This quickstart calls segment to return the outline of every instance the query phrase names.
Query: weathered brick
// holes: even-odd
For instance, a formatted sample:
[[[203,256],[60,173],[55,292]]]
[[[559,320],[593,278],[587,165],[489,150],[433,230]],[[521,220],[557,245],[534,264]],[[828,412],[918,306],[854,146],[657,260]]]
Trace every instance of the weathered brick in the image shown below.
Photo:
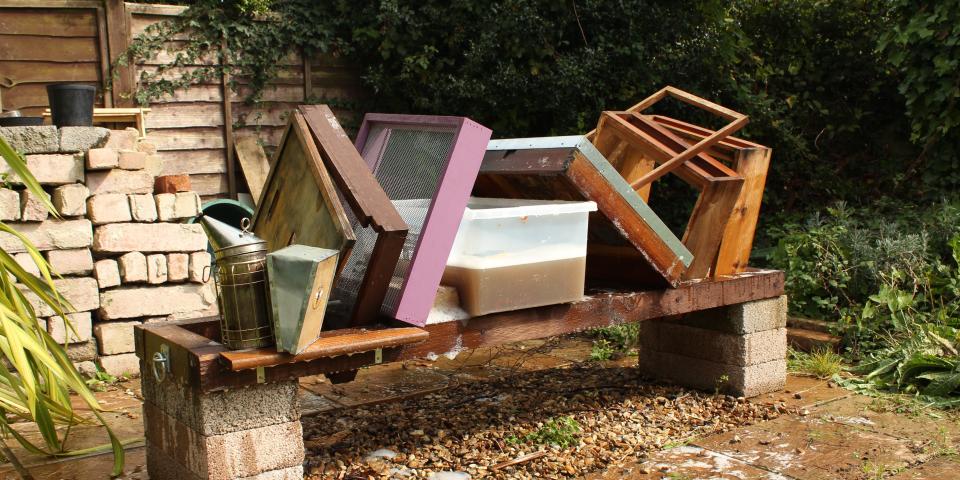
[[[21,221],[29,222],[40,222],[45,221],[48,217],[49,211],[46,206],[39,197],[29,190],[21,190],[20,195]],[[44,192],[49,197],[50,196]]]
[[[158,150],[156,144],[150,141],[140,140],[137,145],[136,150],[146,153],[149,156],[155,156]]]
[[[135,350],[134,327],[142,323],[138,321],[125,321],[121,322],[100,322],[92,329],[99,345],[99,350],[102,355],[110,355],[133,352]]]
[[[118,253],[134,251],[149,252],[190,252],[205,249],[207,244],[207,238],[200,224],[144,223],[121,223],[104,225],[97,228],[94,237],[94,249],[99,252],[110,253]]]
[[[153,254],[146,257],[147,263],[147,281],[151,284],[160,284],[166,282],[168,276],[166,255],[160,254]]]
[[[200,212],[201,206],[201,200],[199,195],[194,192],[181,192],[175,194],[174,216],[179,219],[195,217]]]
[[[92,337],[92,319],[90,311],[77,313],[68,314],[67,318],[74,329],[71,329],[66,326],[62,318],[55,316],[49,318],[47,322],[48,332],[55,341],[61,344],[65,343],[69,338],[69,343],[79,343],[89,341]]]
[[[6,222],[19,220],[21,216],[20,194],[15,190],[3,188],[5,189],[0,189],[0,221],[4,221]]]
[[[143,222],[155,222],[158,218],[158,214],[155,201],[153,195],[149,194],[134,194],[128,196],[129,200],[130,208],[132,215],[134,221]]]
[[[166,266],[167,264],[167,279],[171,282],[181,282],[187,280],[189,276],[189,255],[185,253],[172,253],[167,256]]]
[[[93,148],[103,147],[107,143],[109,135],[109,130],[101,127],[83,126],[60,127],[60,141],[59,148],[61,152],[84,152]]]
[[[119,167],[119,155],[116,149],[110,148],[97,148],[89,150],[86,154],[86,168],[89,170],[105,170],[117,168]]]
[[[89,190],[84,184],[73,184],[60,186],[53,190],[52,203],[59,213],[64,216],[81,216],[86,215],[87,205],[87,199],[89,196]]]
[[[119,151],[119,168],[126,170],[143,170],[146,166],[147,154],[142,152],[130,150]]]
[[[38,126],[6,127],[0,128],[0,138],[3,138],[15,150],[25,154],[42,153],[55,153],[59,151],[60,136],[58,129],[54,126]]]
[[[121,285],[120,272],[118,262],[112,259],[104,259],[97,261],[94,265],[94,275],[97,280],[100,289],[104,289]]]
[[[211,255],[206,251],[201,251],[199,252],[194,252],[190,254],[190,269],[189,278],[191,282],[203,283],[209,280],[211,272]]]
[[[122,283],[135,283],[147,281],[147,268],[146,257],[141,252],[130,252],[121,256],[118,260],[119,268],[119,272],[122,278]]]
[[[179,284],[179,285],[121,288],[101,292],[101,298],[100,319],[111,320],[178,314],[189,314],[209,309],[216,302],[215,293],[205,285],[191,284]]]
[[[172,193],[162,193],[154,195],[158,213],[158,217],[161,222],[171,221],[175,219],[175,211],[176,195]]]
[[[179,174],[175,175],[165,175],[156,177],[155,182],[155,193],[159,194],[170,193],[186,192],[191,190],[191,183],[189,175],[183,174]]]
[[[100,298],[96,280],[89,277],[54,279],[54,285],[57,290],[74,309],[69,313],[96,310],[100,305]],[[24,291],[24,295],[33,307],[38,316],[47,317],[55,316],[56,312],[46,303],[40,301],[38,297],[21,285],[20,289]]]
[[[117,151],[126,150],[133,150],[137,148],[137,142],[139,133],[134,127],[121,130],[110,130],[108,139],[105,145],[106,148],[111,148]]]
[[[36,263],[30,254],[25,252],[24,252],[14,254],[14,260],[26,271],[36,276],[40,275],[39,269]]]
[[[107,194],[100,194],[89,197],[87,204],[88,216],[95,225],[102,225],[110,223],[127,222],[132,221],[131,209],[127,195],[120,193],[109,193]]]
[[[96,195],[108,193],[121,193],[125,194],[142,193],[153,193],[153,179],[151,175],[144,171],[112,169],[114,170],[91,172],[87,175],[86,183],[92,195]]]
[[[114,376],[135,376],[139,374],[140,369],[139,360],[135,353],[126,353],[124,354],[100,356],[98,360],[103,370],[107,373]]]
[[[93,260],[91,252],[87,247],[83,249],[53,250],[47,252],[47,259],[51,266],[54,272],[64,275],[85,275],[93,271]]]
[[[26,156],[27,166],[38,182],[43,185],[59,185],[75,183],[84,181],[84,163],[82,157],[74,154],[31,154]],[[22,182],[10,169],[6,162],[0,162],[0,173],[5,173],[9,175],[7,179],[9,183],[21,184]]]
[[[17,232],[23,235],[39,250],[43,251],[57,249],[86,248],[92,244],[92,226],[89,220],[82,219],[74,220],[48,220],[41,223],[26,223],[10,224]],[[17,253],[26,251],[19,239],[12,235],[4,232],[0,232],[0,248],[9,253]]]

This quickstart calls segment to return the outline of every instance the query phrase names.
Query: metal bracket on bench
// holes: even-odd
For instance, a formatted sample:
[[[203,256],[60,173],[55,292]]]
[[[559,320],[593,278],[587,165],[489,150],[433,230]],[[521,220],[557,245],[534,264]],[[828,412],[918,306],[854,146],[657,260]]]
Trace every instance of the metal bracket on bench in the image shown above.
[[[374,361],[375,364],[379,364],[383,363],[383,349],[381,348],[377,348],[376,350],[375,348]]]

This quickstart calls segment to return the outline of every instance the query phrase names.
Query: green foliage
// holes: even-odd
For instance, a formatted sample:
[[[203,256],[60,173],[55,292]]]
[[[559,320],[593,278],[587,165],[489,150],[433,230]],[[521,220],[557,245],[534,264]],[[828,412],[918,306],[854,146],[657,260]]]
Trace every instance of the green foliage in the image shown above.
[[[76,335],[75,330],[65,313],[73,308],[56,290],[50,266],[37,249],[21,234],[4,223],[0,223],[0,231],[16,237],[35,264],[41,275],[36,276],[28,272],[6,251],[0,249],[0,348],[3,360],[0,366],[0,432],[13,437],[23,448],[32,453],[47,455],[76,455],[90,453],[90,450],[67,452],[64,445],[69,429],[65,433],[57,430],[57,426],[78,424],[92,421],[75,412],[70,393],[75,393],[92,411],[100,423],[106,425],[100,413],[102,409],[67,356],[64,350],[40,325],[36,312],[26,296],[27,291],[50,307]],[[37,181],[27,168],[25,159],[0,137],[0,156],[27,188],[39,198],[54,216],[58,214]],[[43,445],[24,436],[10,424],[15,418],[36,423]],[[122,445],[107,426],[114,457],[114,476],[122,473],[124,453]]]
[[[597,328],[590,331],[590,335],[594,338],[590,358],[591,360],[600,361],[604,361],[630,353],[637,348],[640,325],[637,323],[630,323],[607,327]]]
[[[564,417],[552,418],[543,423],[537,430],[520,438],[512,436],[506,440],[510,443],[522,443],[526,442],[545,445],[554,445],[561,448],[565,448],[579,444],[579,435],[582,430],[581,426],[577,420],[569,416],[562,416]]]
[[[832,350],[834,349],[824,346],[820,346],[815,348],[809,353],[791,349],[788,353],[788,367],[791,371],[816,377],[822,379],[830,378],[840,373],[843,369],[843,357]]]

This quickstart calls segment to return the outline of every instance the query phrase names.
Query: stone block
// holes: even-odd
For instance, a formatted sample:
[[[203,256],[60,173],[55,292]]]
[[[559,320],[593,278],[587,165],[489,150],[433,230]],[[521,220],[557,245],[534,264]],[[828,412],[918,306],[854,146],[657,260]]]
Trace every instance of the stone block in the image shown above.
[[[100,127],[85,126],[60,127],[60,143],[59,148],[61,152],[84,152],[91,149],[103,147],[107,143],[110,133],[108,129]]]
[[[6,127],[0,128],[0,138],[3,138],[13,149],[25,154],[44,153],[54,153],[59,151],[60,137],[58,129],[54,126],[36,126]]]
[[[87,200],[87,207],[88,215],[94,225],[102,225],[110,223],[129,222],[132,220],[130,204],[127,195],[119,193],[97,194]]]
[[[155,156],[158,150],[156,144],[150,141],[140,140],[136,146],[136,150],[146,153],[149,156]]]
[[[89,170],[107,170],[117,168],[119,167],[119,155],[116,149],[110,148],[97,148],[89,150],[86,154],[86,168]]]
[[[54,279],[54,285],[57,290],[73,308],[72,312],[82,312],[96,310],[100,305],[100,298],[96,280],[88,277]],[[57,313],[48,305],[40,301],[38,297],[31,292],[27,291],[25,286],[20,287],[28,301],[33,307],[38,316],[51,317]]]
[[[176,175],[167,175],[155,177],[155,193],[159,194],[170,193],[187,192],[191,190],[191,181],[189,175],[183,174]]]
[[[39,269],[35,261],[30,254],[25,252],[21,252],[13,255],[15,261],[28,272],[36,276],[40,275]]]
[[[98,372],[97,365],[92,361],[82,361],[73,363],[75,367],[82,376],[89,378],[95,377]]]
[[[143,170],[146,166],[147,158],[147,154],[142,152],[130,150],[119,151],[119,168],[126,170]]]
[[[168,255],[166,260],[167,276],[168,281],[173,282],[179,282],[186,281],[189,276],[189,255],[185,253],[172,253]]]
[[[97,280],[100,289],[105,289],[121,285],[121,280],[118,261],[111,259],[98,260],[94,265],[94,275]]]
[[[22,190],[20,193],[21,220],[28,222],[40,222],[45,221],[48,217],[49,211],[47,207],[39,197],[29,190]]]
[[[726,333],[663,321],[651,321],[642,323],[642,344],[644,348],[731,365],[746,366],[786,358],[787,348],[786,328],[756,332],[742,335]]]
[[[175,219],[175,211],[176,195],[172,193],[162,193],[154,196],[158,212],[158,217],[161,222],[171,221]]]
[[[652,351],[641,348],[639,365],[642,372],[652,377],[672,381],[685,386],[710,391],[717,390],[736,396],[751,397],[783,389],[786,381],[786,360],[777,360],[746,366],[736,366],[669,353]]]
[[[111,148],[117,151],[126,150],[133,150],[137,148],[139,133],[135,128],[128,128],[121,130],[110,130],[108,140],[104,146],[107,148]]]
[[[744,334],[786,327],[787,309],[787,300],[785,296],[771,298],[742,303],[729,306],[705,310],[671,318],[675,322],[691,326],[735,334]]]
[[[93,271],[93,260],[91,252],[87,247],[83,249],[53,250],[47,252],[47,259],[51,266],[53,271],[61,275],[86,275]]]
[[[93,331],[99,345],[100,353],[104,355],[110,355],[135,352],[134,327],[142,323],[139,321],[124,321],[122,322],[103,322],[99,323],[94,327]]]
[[[127,376],[129,377],[138,375],[140,370],[139,360],[135,353],[127,353],[115,355],[106,355],[100,356],[98,360],[102,370],[109,374],[117,377],[122,376]]]
[[[123,283],[135,283],[147,281],[147,265],[146,256],[139,252],[130,252],[118,258],[119,272]]]
[[[205,436],[171,417],[149,402],[144,402],[145,436],[150,445],[162,452],[176,464],[204,479],[217,480],[248,478],[272,471],[300,466],[305,458],[300,420],[246,430],[241,430],[220,435]],[[257,448],[266,445],[270,448]]]
[[[101,299],[100,318],[106,320],[115,320],[155,316],[161,316],[181,314],[185,315],[210,309],[216,303],[216,297],[214,292],[204,284],[181,284],[164,286],[120,288],[101,292]]]
[[[201,200],[199,195],[194,192],[181,192],[175,194],[174,214],[176,218],[181,219],[194,217],[199,214],[201,207]]]
[[[92,318],[90,312],[75,313],[68,314],[67,319],[74,329],[68,328],[62,318],[55,316],[49,318],[47,322],[47,331],[55,341],[61,344],[65,343],[69,338],[69,343],[79,343],[89,341],[92,337]]]
[[[42,251],[58,249],[87,248],[93,243],[92,226],[90,221],[85,219],[77,219],[75,220],[48,220],[41,223],[30,223],[10,224],[16,231],[27,238],[37,249]],[[0,248],[9,253],[17,253],[26,251],[18,238],[11,234],[0,232]]]
[[[132,216],[134,221],[143,222],[155,222],[158,218],[158,214],[156,204],[153,195],[149,194],[134,194],[128,196]]]
[[[84,184],[73,184],[60,186],[54,189],[52,197],[52,203],[59,213],[64,216],[86,216],[87,202],[89,195],[89,190]]]
[[[297,381],[253,385],[229,390],[202,394],[184,384],[176,382],[165,382],[158,384],[152,375],[141,376],[142,394],[144,399],[189,428],[207,436],[215,435],[279,424],[299,420],[301,413]]]
[[[19,220],[21,217],[21,211],[20,196],[18,192],[14,190],[5,188],[0,190],[0,221],[6,222]]]
[[[166,255],[160,254],[153,254],[146,257],[147,265],[147,282],[151,284],[158,284],[165,283],[168,277],[167,264],[167,260]]]
[[[25,156],[27,166],[37,181],[43,185],[59,185],[70,184],[84,181],[84,163],[82,157],[74,154],[31,154]],[[0,162],[0,173],[8,174],[7,182],[15,184],[22,184],[22,180],[12,173],[7,162]]]
[[[206,480],[179,464],[172,458],[147,441],[146,446],[146,452],[147,472],[151,480]],[[298,465],[281,469],[264,472],[256,475],[245,477],[239,480],[304,480],[303,465]]]
[[[204,283],[209,280],[211,272],[211,265],[212,259],[210,254],[204,250],[199,252],[194,252],[190,254],[189,279],[191,282]]]
[[[153,193],[153,177],[145,171],[112,169],[114,170],[91,172],[87,175],[86,184],[93,195],[112,193],[134,194],[137,193]]]
[[[68,344],[66,347],[66,353],[69,360],[73,362],[93,361],[98,358],[96,342],[92,339],[85,342],[74,344]]]
[[[100,226],[96,229],[93,242],[95,251],[106,253],[119,253],[135,251],[148,252],[191,252],[205,249],[207,245],[207,238],[200,224],[146,223],[119,223]]]

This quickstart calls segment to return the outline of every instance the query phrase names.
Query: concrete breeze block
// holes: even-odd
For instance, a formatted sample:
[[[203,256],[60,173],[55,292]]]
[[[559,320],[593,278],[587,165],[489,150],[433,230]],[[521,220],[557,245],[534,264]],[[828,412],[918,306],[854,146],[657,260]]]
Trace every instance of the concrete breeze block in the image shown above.
[[[786,295],[772,298],[753,301],[728,306],[705,310],[671,318],[674,322],[695,327],[735,334],[744,334],[786,327],[787,307]]]
[[[110,130],[108,140],[104,146],[107,148],[111,148],[117,151],[126,150],[133,150],[137,148],[139,132],[133,128],[129,128],[122,130]]]
[[[179,282],[186,281],[189,276],[189,261],[190,255],[183,253],[171,253],[166,257],[167,280],[171,282]]]
[[[208,251],[202,251],[200,252],[195,252],[190,254],[189,279],[192,282],[203,283],[209,280],[211,272],[211,264],[212,258]]]
[[[21,252],[13,255],[15,261],[28,272],[36,276],[40,275],[39,269],[36,263],[29,253]]]
[[[97,358],[97,346],[95,340],[92,339],[85,342],[66,345],[66,352],[68,359],[73,362],[92,361]]]
[[[29,190],[21,190],[20,196],[21,220],[29,222],[29,221],[40,222],[44,221],[48,218],[49,212],[46,206],[39,197]]]
[[[160,254],[153,254],[146,257],[147,265],[147,282],[151,284],[158,284],[165,283],[168,277],[167,266],[167,260],[166,255]]]
[[[86,168],[89,170],[105,170],[117,168],[119,167],[119,156],[117,150],[110,148],[95,148],[89,150],[86,154]]]
[[[91,149],[103,147],[107,143],[110,132],[107,128],[88,126],[72,126],[60,128],[60,141],[59,148],[61,152],[85,152]]]
[[[52,203],[59,213],[64,216],[81,216],[86,215],[87,205],[87,200],[89,196],[89,190],[85,185],[77,183],[77,184],[64,185],[54,189],[52,197]]]
[[[68,314],[67,319],[74,329],[68,328],[62,318],[55,316],[48,319],[47,324],[47,331],[56,342],[62,344],[69,340],[69,343],[79,343],[89,341],[92,337],[92,317],[90,312],[75,313]]]
[[[121,285],[121,280],[118,261],[111,259],[98,260],[94,265],[94,275],[97,280],[100,290]]]
[[[96,310],[100,305],[100,297],[96,280],[89,277],[78,277],[72,278],[55,279],[54,284],[59,293],[74,307],[73,311],[68,313]],[[31,292],[26,291],[26,287],[20,286],[25,296],[36,312],[37,316],[51,317],[57,314],[49,305],[40,301],[38,297]]]
[[[751,397],[783,389],[786,381],[786,360],[776,360],[748,366],[736,366],[664,352],[645,351],[641,348],[639,365],[642,372],[652,377],[670,380],[688,387],[711,391],[715,389],[737,396]]]
[[[49,220],[39,223],[10,224],[10,226],[26,237],[40,251],[58,249],[87,248],[93,243],[92,225],[90,221],[85,219],[77,219],[75,220]],[[26,251],[18,238],[5,232],[0,232],[0,248],[9,253],[17,253]]]
[[[132,220],[130,204],[126,194],[118,193],[103,194],[95,195],[89,198],[87,204],[88,216],[95,225],[102,225],[110,223],[127,222]]]
[[[101,292],[101,299],[100,318],[104,320],[115,320],[154,316],[161,316],[199,312],[209,309],[216,301],[216,295],[207,285],[193,284],[181,284],[177,285],[140,287],[123,287]]]
[[[128,196],[132,216],[134,221],[143,222],[155,222],[158,218],[158,214],[156,204],[153,195],[149,194],[134,194]]]
[[[3,138],[15,150],[25,154],[44,153],[55,153],[59,151],[60,135],[57,127],[50,125],[48,126],[34,126],[8,127],[0,128],[0,138]]]
[[[731,365],[746,366],[786,358],[787,350],[787,337],[785,328],[762,331],[743,335],[725,333],[662,321],[647,321],[642,324],[643,334],[641,338],[643,348]]]
[[[207,238],[200,224],[144,223],[120,223],[100,226],[95,230],[93,243],[95,251],[105,253],[119,253],[135,251],[148,252],[191,252],[205,249],[207,245]]]
[[[84,181],[84,163],[82,157],[74,154],[31,154],[26,156],[26,165],[39,183],[43,185],[59,185],[70,184]],[[22,184],[21,180],[12,172],[6,162],[0,162],[0,173],[8,174],[7,182],[15,184]]]
[[[292,381],[252,385],[240,388],[202,394],[184,384],[165,382],[159,385],[151,375],[141,377],[142,393],[144,399],[193,430],[208,436],[284,423],[300,419],[301,413],[297,381]]]
[[[162,222],[175,220],[175,211],[176,195],[172,193],[162,193],[154,196],[158,212],[158,219]]]
[[[119,272],[123,283],[134,283],[147,281],[147,264],[145,255],[139,252],[130,252],[118,258]]]
[[[140,370],[140,363],[138,358],[135,353],[126,353],[115,355],[103,355],[98,358],[101,368],[107,373],[116,377],[123,376],[134,376],[138,374]]]
[[[90,190],[92,195],[96,195],[110,193],[121,193],[125,194],[142,193],[153,193],[153,177],[148,173],[144,171],[123,170],[113,169],[113,170],[90,172],[87,176],[86,184]]]
[[[119,168],[126,170],[142,170],[146,167],[147,159],[147,154],[142,152],[130,150],[119,151]]]
[[[91,252],[87,247],[83,249],[53,250],[47,252],[47,259],[51,266],[53,271],[61,275],[86,275],[93,271],[93,258]]]
[[[138,321],[126,321],[124,322],[112,322],[98,323],[94,328],[94,335],[98,342],[101,354],[108,355],[135,352],[134,327],[142,323]]]
[[[179,463],[146,440],[145,444],[147,467],[147,472],[151,480],[205,480]],[[303,480],[304,472],[302,464],[290,467],[265,472],[252,476],[245,477],[241,480]]]
[[[21,213],[20,196],[18,192],[14,190],[5,188],[0,190],[0,221],[15,221],[21,219]]]
[[[181,192],[175,194],[174,217],[180,219],[194,217],[199,214],[201,207],[201,200],[199,195],[195,192]]]

